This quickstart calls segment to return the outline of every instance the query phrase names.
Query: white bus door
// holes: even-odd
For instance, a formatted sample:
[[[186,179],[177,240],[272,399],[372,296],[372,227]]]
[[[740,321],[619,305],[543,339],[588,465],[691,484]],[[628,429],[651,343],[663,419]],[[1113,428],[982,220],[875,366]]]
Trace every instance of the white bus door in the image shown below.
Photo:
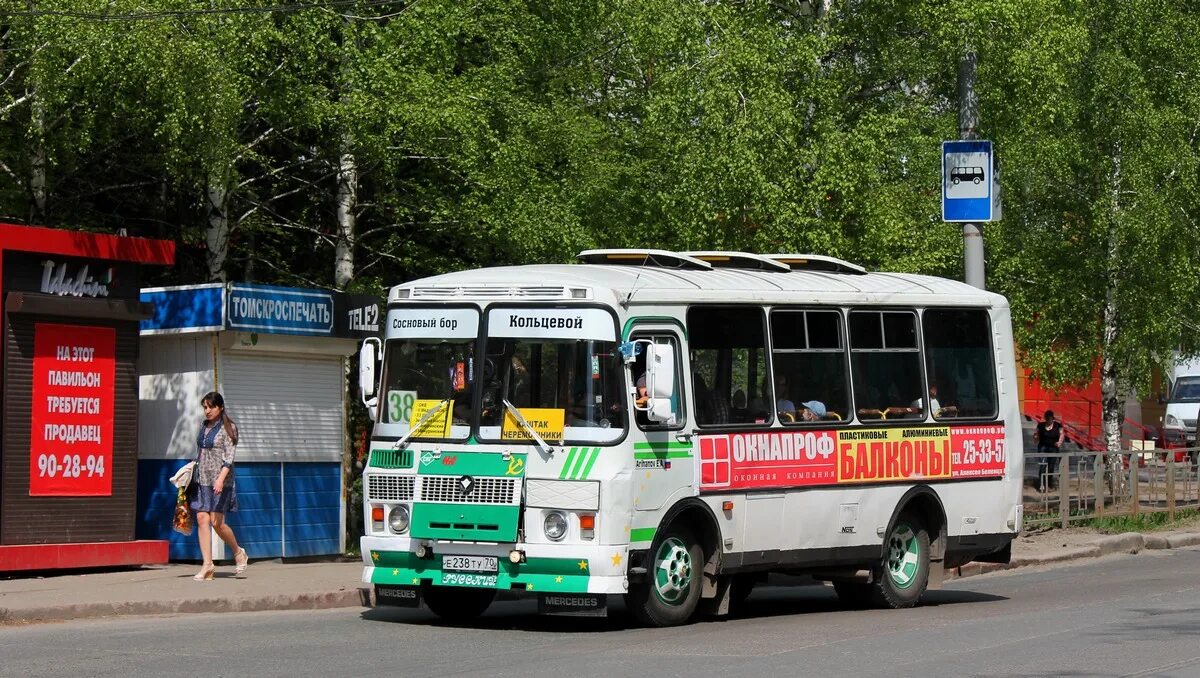
[[[638,325],[629,337],[634,341],[648,341],[672,346],[674,350],[674,394],[670,397],[673,420],[666,422],[651,422],[643,412],[634,412],[630,438],[633,442],[634,459],[632,481],[635,508],[640,511],[656,511],[696,492],[697,483],[695,438],[691,435],[692,423],[688,421],[686,405],[689,397],[689,380],[685,378],[687,358],[676,327],[669,325]],[[644,351],[634,363],[631,375],[636,385],[645,373],[645,356]]]

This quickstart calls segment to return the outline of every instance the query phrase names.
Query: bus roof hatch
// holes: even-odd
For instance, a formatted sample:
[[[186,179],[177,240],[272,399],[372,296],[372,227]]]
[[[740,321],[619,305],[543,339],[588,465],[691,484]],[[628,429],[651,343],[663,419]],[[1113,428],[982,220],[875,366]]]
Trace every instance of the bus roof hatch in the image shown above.
[[[576,257],[581,263],[595,264],[655,267],[677,269],[711,270],[712,265],[705,261],[682,254],[664,250],[648,249],[597,249],[581,251]]]
[[[864,275],[868,273],[866,269],[855,264],[836,258],[827,256],[810,254],[772,254],[764,256],[777,262],[788,265],[791,270],[814,271],[840,273],[858,275]]]
[[[788,272],[792,270],[788,264],[757,254],[733,251],[688,251],[681,254],[704,261],[716,268],[728,268]]]

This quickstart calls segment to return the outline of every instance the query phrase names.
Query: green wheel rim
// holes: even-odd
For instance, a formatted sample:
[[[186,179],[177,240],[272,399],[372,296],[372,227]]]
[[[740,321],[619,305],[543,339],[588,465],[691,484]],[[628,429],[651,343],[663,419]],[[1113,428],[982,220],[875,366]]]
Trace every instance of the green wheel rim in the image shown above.
[[[661,543],[655,554],[654,588],[656,596],[664,603],[671,605],[681,604],[685,600],[693,582],[693,565],[690,552],[686,544],[677,537],[669,537]]]
[[[887,559],[886,566],[892,582],[898,589],[906,589],[913,585],[916,580],[920,562],[921,547],[913,528],[905,523],[898,523],[893,530],[889,538]]]

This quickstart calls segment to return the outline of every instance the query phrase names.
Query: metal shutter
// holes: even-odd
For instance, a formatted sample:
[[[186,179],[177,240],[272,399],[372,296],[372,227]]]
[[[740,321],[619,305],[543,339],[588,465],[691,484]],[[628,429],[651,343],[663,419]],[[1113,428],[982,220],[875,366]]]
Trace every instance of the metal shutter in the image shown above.
[[[295,356],[260,353],[231,353],[224,353],[219,376],[228,412],[237,423],[240,438],[237,453],[238,461],[288,462],[299,461],[341,461],[345,433],[343,397],[345,386],[342,358],[309,355]]]

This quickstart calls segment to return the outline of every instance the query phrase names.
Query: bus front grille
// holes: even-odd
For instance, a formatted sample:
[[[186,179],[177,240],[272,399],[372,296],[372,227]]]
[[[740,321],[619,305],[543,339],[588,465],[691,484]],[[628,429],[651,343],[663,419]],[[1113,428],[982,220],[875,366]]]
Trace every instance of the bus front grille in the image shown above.
[[[372,474],[367,476],[367,497],[369,501],[411,501],[414,496],[415,475],[390,475]]]
[[[466,476],[421,476],[419,495],[421,501],[444,503],[515,505],[520,503],[520,485],[517,478],[481,477],[473,477],[473,485],[469,492],[464,492],[461,480]]]

